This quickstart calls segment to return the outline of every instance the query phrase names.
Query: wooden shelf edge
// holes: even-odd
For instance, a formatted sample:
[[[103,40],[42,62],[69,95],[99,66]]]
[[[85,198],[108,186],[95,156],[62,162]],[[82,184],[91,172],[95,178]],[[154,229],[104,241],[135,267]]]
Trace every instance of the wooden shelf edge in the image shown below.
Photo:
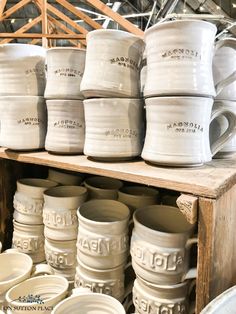
[[[213,198],[217,198],[232,186],[236,181],[236,160],[234,161],[235,167],[232,167],[232,161],[230,161],[231,168],[226,168],[227,164],[221,162],[218,166],[214,164],[201,167],[187,168],[178,168],[158,167],[146,164],[143,160],[135,160],[127,162],[115,162],[117,163],[91,161],[87,157],[83,155],[63,156],[50,154],[44,151],[26,152],[17,152],[1,147],[0,150],[0,158],[14,160],[20,162],[36,164],[90,174],[106,176],[115,178],[126,181],[134,182],[147,185],[174,190],[203,197]]]

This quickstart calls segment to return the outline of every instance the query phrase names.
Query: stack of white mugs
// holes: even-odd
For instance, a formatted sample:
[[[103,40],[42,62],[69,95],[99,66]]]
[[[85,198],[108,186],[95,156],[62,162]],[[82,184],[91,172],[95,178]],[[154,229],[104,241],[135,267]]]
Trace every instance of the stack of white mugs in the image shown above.
[[[143,106],[140,96],[139,76],[140,72],[140,65],[144,44],[140,38],[124,31],[110,30],[96,30],[88,33],[87,38],[87,46],[85,70],[81,85],[81,91],[85,97],[84,104],[86,129],[84,154],[97,159],[106,160],[122,160],[131,159],[140,155],[142,149],[143,139]]]
[[[1,122],[0,145],[11,149],[20,150],[32,150],[44,148],[46,129],[46,107],[43,98],[46,80],[45,77],[45,49],[38,46],[22,44],[9,44],[0,46],[0,100]]]
[[[47,100],[48,124],[46,139],[45,144],[45,149],[50,152],[60,154],[83,154],[85,129],[83,102],[83,96],[80,91],[80,85],[84,70],[86,50],[68,47],[58,47],[56,48],[47,49],[46,63],[47,61],[47,82],[44,96]]]
[[[235,39],[220,40],[214,47],[217,28],[214,24],[199,20],[177,20],[157,24],[148,29],[145,33],[147,64],[144,91],[147,124],[145,141],[142,153],[142,158],[156,164],[172,166],[195,166],[211,161],[212,157],[218,152],[235,133],[236,117],[232,109],[233,103],[227,103],[235,89],[235,84],[229,85],[236,79],[231,66],[231,59],[236,65],[235,48]],[[217,121],[217,130],[213,130],[213,136],[210,144],[209,135],[210,124]],[[215,52],[215,80],[218,85],[214,86],[212,63]],[[213,99],[218,94],[217,101],[213,108]],[[224,101],[218,101],[218,99],[223,97]]]

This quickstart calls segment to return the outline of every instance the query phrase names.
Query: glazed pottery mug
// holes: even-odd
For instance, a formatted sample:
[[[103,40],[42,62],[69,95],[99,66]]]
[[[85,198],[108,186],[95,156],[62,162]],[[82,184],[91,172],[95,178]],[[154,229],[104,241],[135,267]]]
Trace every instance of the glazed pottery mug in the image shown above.
[[[194,282],[186,281],[173,285],[160,285],[152,284],[140,278],[136,278],[134,282],[133,291],[133,302],[137,313],[141,314],[152,313],[174,313],[189,314],[194,313],[193,308],[190,304],[189,300],[189,296],[193,287]]]
[[[97,159],[106,160],[124,160],[131,159],[140,155],[142,149],[144,129],[143,121],[144,115],[143,104],[141,99],[121,98],[98,98],[96,99],[89,99],[84,101],[85,119],[86,126],[85,139],[84,154]]]
[[[61,302],[56,306],[52,312],[52,314],[66,314],[70,313],[77,314],[94,314],[92,313],[101,314],[126,314],[125,309],[119,301],[112,297],[108,295],[98,293],[86,292],[82,292],[77,295],[73,295],[65,300]]]
[[[189,97],[177,96],[175,97],[159,97],[149,98],[145,100],[146,104],[147,126],[145,141],[143,150],[141,155],[144,160],[163,165],[174,166],[196,166],[211,161],[213,156],[234,136],[236,129],[236,118],[234,112],[223,106],[223,105],[212,111],[213,99],[200,97]],[[209,128],[211,121],[223,114],[227,119],[229,124],[227,130],[210,145],[209,134]]]
[[[12,246],[13,248],[17,248],[20,252],[28,254],[32,259],[34,263],[40,263],[44,261],[45,261],[44,240],[44,225],[42,224],[37,225],[27,224],[18,223],[17,221],[13,220],[13,226],[14,228],[12,242]]]
[[[174,21],[170,21],[157,24],[151,27],[145,32],[145,36],[147,59],[147,77],[144,90],[144,96],[149,97],[169,95],[174,95],[209,96],[214,97],[220,92],[219,88],[215,89],[212,70],[212,61],[214,53],[214,42],[217,29],[215,25],[206,21],[196,20],[178,20]],[[224,77],[224,81],[217,85],[222,89],[231,82]]]
[[[212,122],[210,126],[210,141],[211,143],[215,141],[215,140],[225,132],[228,127],[228,122],[225,116],[220,116],[215,119]],[[236,152],[236,136],[234,135],[222,148],[214,157],[215,158],[227,158],[233,156]],[[213,110],[217,110],[217,108],[222,107],[234,112],[236,115],[236,101],[222,100],[220,100],[216,99],[213,106]]]
[[[31,150],[43,148],[45,143],[46,129],[46,118],[46,108],[43,97],[33,96],[0,96],[0,117],[1,121],[0,144],[5,147],[15,150]]]
[[[151,205],[140,209],[136,210],[133,216],[134,222],[134,227],[131,239],[131,247],[132,265],[137,276],[151,283],[166,285],[177,284],[187,279],[196,277],[196,268],[189,269],[189,256],[191,246],[197,242],[197,238],[191,238],[194,230],[194,225],[189,224],[178,208],[164,205]]]
[[[86,51],[83,49],[68,47],[55,47],[47,50],[47,82],[44,96],[47,99],[84,99],[80,91],[80,86],[84,71]]]
[[[43,96],[45,87],[46,80],[45,75],[45,57],[46,53],[45,49],[41,47],[36,45],[22,44],[12,44],[8,44],[0,45],[0,96],[31,96]]]
[[[84,148],[85,132],[85,124],[83,102],[80,100],[47,100],[48,124],[46,137],[45,144],[45,149],[50,152],[60,154],[75,154],[82,153]]]
[[[77,258],[84,264],[90,267],[100,269],[114,268],[126,262],[128,251],[128,238],[127,234],[128,230],[129,214],[129,210],[127,206],[115,200],[102,200],[97,199],[95,200],[91,200],[81,205],[77,212],[79,223],[79,228],[77,242]]]
[[[25,224],[43,224],[43,216],[42,218],[44,200],[43,199],[43,192],[49,188],[54,187],[58,184],[50,180],[35,178],[25,178],[17,180],[17,189],[14,195],[13,204],[15,210],[14,213],[14,218],[17,222]]]
[[[76,213],[77,209],[87,198],[87,190],[85,187],[77,186],[58,186],[60,187],[51,188],[44,192],[44,202],[45,200],[43,211],[43,221],[45,226],[44,231],[45,237],[52,240],[64,241],[67,240],[73,240],[77,239],[78,227],[78,222]]]
[[[11,288],[6,294],[7,308],[11,310],[10,314],[24,314],[28,312],[40,314],[45,313],[52,313],[54,306],[66,297],[68,293],[68,288],[69,284],[67,280],[61,276],[51,275],[46,276],[40,276],[28,279]]]
[[[140,64],[144,47],[144,43],[142,39],[130,33],[118,30],[105,29],[101,30],[96,30],[92,31],[87,34],[87,47],[85,71],[81,84],[81,89],[82,93],[86,98],[93,97],[129,97],[138,98],[140,95],[139,76],[140,70]]]
[[[236,74],[236,50],[235,52],[236,46],[236,38],[223,38],[217,42],[215,46],[216,52],[213,59],[213,73],[214,81],[216,85],[222,91],[217,95],[216,99],[226,100],[231,101],[236,101],[236,80],[235,82]],[[231,78],[229,82],[232,81],[232,83],[227,86],[221,86],[221,82],[227,78]]]
[[[0,277],[0,304],[4,302],[5,298],[5,294],[10,288],[27,279],[32,276],[36,276],[42,274],[51,274],[52,272],[48,266],[44,264],[39,264],[33,267],[33,262],[31,258],[27,255],[23,253],[17,252],[12,252],[0,254],[0,270],[1,268]]]
[[[86,178],[84,181],[84,185],[87,189],[88,191],[89,199],[112,199],[116,200],[118,197],[118,191],[123,185],[123,184],[120,180],[112,178],[99,176],[91,176],[93,177]]]
[[[64,171],[63,169],[57,170],[59,169],[49,168],[48,173],[48,178],[46,179],[59,183],[57,184],[66,185],[79,185],[82,183],[83,177],[81,174],[75,173],[71,171]]]
[[[124,283],[124,270],[125,268],[123,264],[113,268],[107,269],[98,269],[89,267],[78,260],[78,265],[76,268],[75,283],[75,287],[82,287],[89,288],[93,292],[101,293],[113,296],[122,303],[124,296],[125,292]]]

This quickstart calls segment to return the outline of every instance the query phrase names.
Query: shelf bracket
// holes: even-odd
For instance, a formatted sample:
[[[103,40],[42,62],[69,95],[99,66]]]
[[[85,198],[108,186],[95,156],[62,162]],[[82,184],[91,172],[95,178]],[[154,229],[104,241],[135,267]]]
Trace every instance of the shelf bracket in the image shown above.
[[[195,224],[197,221],[198,202],[198,197],[192,195],[182,194],[177,198],[176,203],[178,207],[185,217],[190,224]]]

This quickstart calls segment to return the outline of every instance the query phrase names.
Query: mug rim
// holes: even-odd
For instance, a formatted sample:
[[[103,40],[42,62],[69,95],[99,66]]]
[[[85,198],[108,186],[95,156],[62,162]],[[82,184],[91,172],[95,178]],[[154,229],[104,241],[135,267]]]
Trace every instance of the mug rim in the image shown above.
[[[54,181],[48,179],[34,178],[22,178],[17,180],[17,184],[23,186],[31,188],[44,188],[48,189],[51,188],[56,187],[57,183]]]
[[[123,182],[120,180],[115,178],[102,176],[92,176],[90,177],[85,179],[84,181],[85,187],[87,184],[89,190],[90,186],[93,190],[102,191],[117,191],[121,188],[123,187]],[[107,185],[112,187],[107,187],[105,188],[97,186],[98,184],[99,186],[99,180],[108,181],[109,181]],[[116,186],[115,188],[114,186],[115,184]],[[95,184],[94,182],[95,180]],[[112,184],[113,186],[111,186]]]
[[[47,197],[54,198],[58,199],[59,198],[64,200],[68,198],[75,198],[83,196],[87,194],[88,192],[87,188],[82,186],[76,185],[59,185],[61,186],[56,186],[48,189],[42,194]],[[60,193],[60,192],[62,192],[61,196]]]
[[[125,186],[121,187],[119,191],[118,190],[118,194],[121,193],[123,195],[128,196],[134,198],[138,197],[147,198],[158,196],[160,195],[160,192],[157,190],[151,187],[141,186],[136,185],[132,185],[130,186]],[[129,190],[130,188],[132,193],[132,189],[135,190],[137,189],[141,193],[143,189],[144,193],[145,193],[144,189],[145,190],[149,192],[146,194],[132,194],[126,190]]]

